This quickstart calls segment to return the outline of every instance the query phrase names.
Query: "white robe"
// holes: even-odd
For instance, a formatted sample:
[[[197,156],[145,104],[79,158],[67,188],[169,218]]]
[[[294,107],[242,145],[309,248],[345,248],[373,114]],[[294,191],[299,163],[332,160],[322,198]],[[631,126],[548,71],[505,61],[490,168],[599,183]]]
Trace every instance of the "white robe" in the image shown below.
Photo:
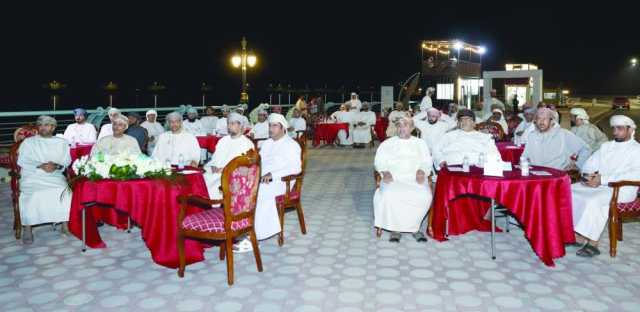
[[[549,167],[560,170],[564,170],[571,162],[570,156],[575,154],[578,158],[575,165],[580,169],[582,166],[591,154],[591,151],[584,141],[571,132],[562,128],[553,127],[544,133],[542,133],[537,130],[530,133],[527,138],[527,142],[522,156],[530,159],[530,164],[540,166]]]
[[[337,135],[339,140],[340,145],[353,145],[353,135],[352,122],[355,116],[355,111],[340,111],[336,112],[335,116],[338,123],[345,123],[349,124],[349,134],[344,130],[340,129]]]
[[[626,180],[639,181],[640,177],[640,143],[632,139],[625,142],[610,141],[605,143],[585,162],[582,173],[593,173],[598,172],[601,176],[601,185],[596,188],[589,187],[578,183],[572,185],[573,217],[574,230],[581,235],[597,242],[609,219],[609,204],[614,190],[606,185],[611,182]],[[638,187],[621,187],[618,199],[618,203],[626,203],[634,201],[637,197]]]
[[[447,132],[437,144],[433,152],[434,163],[437,166],[444,161],[449,165],[457,165],[462,164],[465,156],[467,157],[470,164],[478,164],[479,154],[484,153],[485,160],[500,157],[499,152],[491,135],[479,132],[474,130],[467,132],[460,129]]]
[[[221,117],[223,118],[219,118],[217,123],[216,126],[216,135],[222,137],[220,136],[224,136],[228,135],[227,124],[227,118],[225,117]]]
[[[99,132],[99,134],[97,138],[98,142],[101,138],[108,136],[113,135],[113,133],[112,124],[110,123],[102,125],[102,126]]]
[[[259,187],[255,218],[255,229],[258,240],[262,240],[268,238],[280,232],[281,228],[278,216],[275,198],[285,193],[286,187],[286,183],[281,181],[281,177],[299,173],[301,170],[301,150],[299,144],[288,136],[285,136],[276,141],[270,139],[266,140],[260,150],[262,176],[271,173],[273,181],[269,183],[261,183]]]
[[[602,144],[608,141],[607,136],[594,125],[590,123],[586,122],[579,126],[572,127],[571,130],[574,134],[582,139],[590,147],[592,151],[598,150]]]
[[[269,138],[269,125],[268,121],[263,121],[265,122],[259,122],[254,125],[251,131],[252,134],[253,132],[253,137],[256,139],[265,139]]]
[[[303,117],[299,117],[297,118],[291,118],[289,121],[289,127],[293,128],[293,131],[289,131],[288,133],[290,137],[295,138],[297,137],[297,131],[306,131],[307,126],[306,125],[306,121]]]
[[[203,136],[207,133],[204,127],[200,121],[201,120],[196,120],[192,122],[187,119],[186,118],[183,122],[183,129],[188,132],[194,135],[195,136]]]
[[[148,144],[148,149],[149,151],[153,151],[160,135],[165,132],[164,128],[160,123],[156,122],[151,123],[151,122],[146,121],[141,124],[141,127],[145,128],[147,130],[149,139]]]
[[[201,154],[200,147],[196,137],[192,134],[182,130],[179,133],[175,134],[171,131],[164,132],[160,136],[152,155],[153,158],[164,162],[168,162],[175,165],[180,163],[181,154],[185,164],[192,162],[200,163]]]
[[[56,137],[44,138],[38,135],[24,140],[19,149],[19,156],[17,162],[21,169],[19,204],[22,225],[35,225],[43,223],[68,221],[71,202],[71,192],[67,190],[67,182],[63,174],[65,169],[71,162],[70,149],[66,140]],[[65,168],[48,173],[36,167],[50,161],[63,166]]]
[[[513,142],[516,144],[526,144],[528,136],[532,131],[535,131],[535,125],[531,122],[527,122],[526,120],[522,120],[519,124],[514,131]],[[522,132],[522,134],[518,135],[519,132]]]
[[[376,117],[374,112],[368,111],[363,111],[356,113],[352,122],[353,129],[351,133],[352,133],[353,142],[360,144],[366,144],[372,141],[371,131],[371,127],[375,125],[376,121]],[[360,121],[366,124],[361,126],[358,125]]]
[[[361,109],[362,104],[360,100],[358,99],[354,100],[350,100],[345,103],[345,104],[349,105],[349,109],[356,112],[359,112]]]
[[[141,152],[138,142],[136,139],[124,133],[121,138],[117,138],[112,135],[105,137],[101,138],[93,147],[91,151],[91,156],[95,155],[100,152],[104,154],[113,155],[124,153],[135,155],[140,154]]]
[[[425,142],[415,137],[404,139],[395,136],[384,141],[377,150],[375,158],[375,170],[379,172],[387,171],[391,173],[393,181],[387,184],[382,180],[379,189],[375,192],[373,200],[374,208],[374,223],[376,227],[397,232],[409,232],[414,233],[418,231],[422,222],[428,211],[432,200],[432,195],[428,185],[428,177],[431,171],[432,161],[429,149]],[[425,172],[425,181],[422,185],[416,182],[416,174],[419,169]]]
[[[211,134],[215,135],[216,132],[215,132],[218,120],[218,117],[214,116],[205,116],[200,119],[201,124],[206,135]]]
[[[95,127],[91,124],[86,122],[82,124],[75,123],[68,125],[63,135],[66,140],[72,145],[90,145],[96,143],[96,137],[97,133]]]
[[[429,108],[433,107],[431,96],[425,95],[422,100],[419,106],[421,112],[426,112]]]
[[[415,124],[416,128],[420,129],[421,138],[428,146],[430,151],[434,150],[440,141],[448,131],[452,130],[451,124],[440,120],[433,124],[431,124],[427,121],[418,120]]]
[[[210,199],[222,199],[223,195],[220,190],[221,182],[221,176],[222,172],[218,173],[213,173],[211,168],[214,167],[222,169],[232,160],[237,157],[254,148],[253,142],[243,135],[241,135],[235,139],[230,136],[225,136],[219,140],[216,146],[216,150],[211,159],[204,167],[206,171],[204,174],[204,179],[206,183]]]

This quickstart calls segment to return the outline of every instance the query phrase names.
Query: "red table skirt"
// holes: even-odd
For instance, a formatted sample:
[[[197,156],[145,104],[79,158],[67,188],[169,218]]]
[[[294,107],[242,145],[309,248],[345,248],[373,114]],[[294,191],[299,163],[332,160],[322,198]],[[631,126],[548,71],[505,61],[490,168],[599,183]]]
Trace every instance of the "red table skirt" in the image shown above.
[[[379,141],[381,142],[385,140],[386,138],[386,130],[388,126],[388,120],[385,116],[381,118],[377,118],[376,123],[374,127],[374,130]]]
[[[515,165],[519,163],[520,158],[524,151],[524,146],[517,147],[516,145],[510,142],[497,142],[496,145],[501,155],[502,160],[506,162],[510,162]]]
[[[339,131],[344,130],[349,134],[349,123],[320,123],[315,126],[313,142],[313,146],[318,146],[320,143],[320,141],[324,141],[325,144],[332,144],[335,140]]]
[[[81,239],[82,235],[82,211],[87,203],[98,203],[99,206],[89,207],[86,214],[86,237],[87,245],[92,248],[102,248],[106,247],[99,234],[96,221],[102,220],[123,230],[127,225],[127,217],[130,216],[133,222],[140,226],[143,239],[150,251],[154,262],[170,268],[178,268],[177,235],[177,216],[179,212],[179,205],[176,198],[180,195],[193,194],[208,197],[208,192],[202,174],[197,173],[185,175],[186,183],[173,184],[165,180],[144,179],[125,181],[104,180],[95,182],[84,180],[77,183],[74,187],[69,222],[69,228],[72,234]],[[203,261],[204,245],[195,240],[185,240],[185,252],[187,264]],[[187,214],[202,211],[196,207],[189,207]]]
[[[216,136],[210,135],[206,136],[197,136],[197,138],[199,145],[202,149],[206,149],[209,153],[215,153],[216,145],[220,138]]]
[[[438,176],[432,213],[433,217],[432,223],[433,237],[441,242],[445,240],[445,228],[448,222],[448,235],[462,234],[472,230],[490,231],[490,221],[483,219],[489,208],[489,199],[493,198],[508,209],[522,226],[526,237],[535,253],[548,266],[554,266],[553,259],[564,256],[565,252],[564,244],[575,242],[572,214],[571,182],[566,173],[549,168],[534,167],[530,170],[542,170],[552,173],[552,176],[537,176],[521,177],[519,169],[505,173],[505,177],[485,177],[480,168],[472,167],[471,173],[451,172],[446,169],[441,170]]]
[[[81,158],[82,156],[89,155],[93,146],[94,145],[78,145],[75,147],[70,149],[70,151],[72,163],[77,159]]]

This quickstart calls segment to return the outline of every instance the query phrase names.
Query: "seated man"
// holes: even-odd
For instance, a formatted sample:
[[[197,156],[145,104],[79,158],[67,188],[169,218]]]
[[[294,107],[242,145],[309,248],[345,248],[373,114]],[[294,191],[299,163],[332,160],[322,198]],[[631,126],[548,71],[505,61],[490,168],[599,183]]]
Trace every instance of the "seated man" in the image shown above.
[[[591,257],[601,254],[597,247],[599,239],[609,217],[609,206],[612,195],[612,188],[608,187],[608,183],[625,180],[640,181],[640,144],[634,138],[634,133],[636,129],[636,125],[632,119],[623,115],[613,115],[610,120],[610,124],[613,129],[614,140],[604,143],[586,162],[582,170],[583,182],[572,184],[573,214],[574,229],[577,234],[577,242],[585,245],[577,251],[577,256]],[[638,192],[638,187],[627,186],[620,189],[618,203],[627,203],[635,200]]]
[[[268,114],[266,110],[260,110],[258,113],[258,121],[253,127],[250,134],[254,139],[269,139],[269,124],[267,120]],[[262,142],[259,142],[259,146],[261,146]]]
[[[99,140],[102,138],[113,134],[112,125],[113,120],[116,116],[120,115],[120,111],[116,108],[111,107],[108,111],[108,115],[110,122],[101,126],[97,140]]]
[[[527,139],[527,143],[522,156],[528,158],[531,165],[543,166],[566,171],[581,168],[584,163],[590,155],[591,151],[584,141],[569,131],[559,127],[555,127],[555,115],[553,111],[548,108],[541,108],[537,110],[535,124],[536,130],[530,133]]]
[[[215,135],[215,131],[218,120],[218,118],[215,114],[213,107],[209,106],[205,109],[206,116],[202,117],[200,120],[201,123],[205,132],[205,134],[209,135],[211,134]]]
[[[360,148],[368,144],[372,141],[371,131],[371,127],[375,125],[376,121],[375,113],[369,110],[369,104],[365,102],[361,107],[361,111],[355,114],[354,119],[352,123],[353,127],[352,135],[353,137],[354,147]]]
[[[201,154],[200,147],[196,137],[192,134],[185,131],[182,126],[182,115],[177,112],[173,112],[165,116],[170,130],[161,134],[152,155],[153,158],[162,161],[171,163],[173,165],[189,165],[195,167],[199,165]]]
[[[589,117],[586,111],[582,108],[573,108],[570,110],[571,118],[571,126],[572,124],[571,132],[585,141],[592,151],[597,151],[603,143],[607,142],[608,140],[607,136],[597,127],[589,122]]]
[[[96,134],[97,136],[96,128],[91,124],[86,122],[86,112],[83,108],[78,108],[73,111],[74,113],[75,123],[68,125],[64,133],[64,138],[68,141],[70,145],[74,146],[79,145],[91,145],[96,143]]]
[[[411,133],[414,129],[413,120],[409,117],[401,117],[396,126],[398,132],[397,136],[391,137],[380,144],[375,156],[375,168],[383,178],[379,188],[375,193],[373,201],[374,205],[374,221],[375,227],[392,231],[390,242],[399,242],[401,236],[399,232],[406,232],[413,233],[414,238],[420,242],[426,241],[424,234],[419,231],[421,224],[429,209],[432,197],[427,178],[431,172],[433,162],[427,144],[421,139],[411,136]]]
[[[265,141],[260,151],[261,163],[261,182],[258,193],[255,216],[255,228],[257,239],[263,240],[278,234],[281,230],[276,204],[276,197],[284,194],[286,189],[286,184],[280,178],[290,175],[299,173],[301,170],[301,149],[299,144],[287,135],[288,124],[284,116],[276,113],[269,114],[269,129],[270,139]],[[248,237],[235,245],[233,249],[237,252],[244,252],[252,250],[251,244]]]
[[[341,104],[340,111],[334,112],[331,116],[335,119],[337,123],[346,123],[350,125],[353,119],[355,113],[349,106],[348,101],[347,104]],[[353,143],[353,138],[351,126],[350,126],[349,133],[343,129],[340,129],[337,135],[338,140],[340,146],[351,146]]]
[[[227,128],[227,117],[229,113],[229,109],[225,104],[222,109],[222,117],[218,119],[218,121],[216,125],[216,134],[219,138],[220,137],[228,135]]]
[[[524,120],[520,122],[520,123],[514,131],[513,142],[516,144],[526,144],[529,134],[533,131],[535,131],[535,126],[533,122],[536,114],[536,109],[531,107],[525,108],[523,114]]]
[[[210,199],[222,199],[222,192],[220,191],[221,179],[221,175],[224,168],[233,158],[237,157],[254,148],[253,143],[241,133],[244,127],[243,120],[239,114],[235,113],[231,113],[228,117],[228,129],[229,135],[224,137],[219,140],[216,146],[216,150],[211,160],[204,166],[205,172],[204,176]]]
[[[247,108],[247,104],[240,104],[236,107],[235,112],[244,120],[242,120],[244,127],[242,130],[243,135],[246,131],[250,131],[251,129],[251,123],[248,118],[245,114]]]
[[[94,145],[91,151],[91,156],[101,153],[111,155],[117,155],[122,153],[135,154],[140,154],[141,152],[140,148],[136,139],[126,134],[125,133],[129,124],[128,118],[119,114],[112,118],[112,130],[113,134],[102,138]]]
[[[38,135],[24,139],[19,148],[17,164],[21,167],[20,189],[19,202],[21,222],[24,226],[23,243],[28,244],[33,243],[32,225],[53,222],[62,222],[62,233],[68,233],[67,223],[71,204],[71,192],[67,190],[68,184],[63,174],[65,169],[71,162],[70,149],[66,140],[53,136],[57,123],[54,118],[47,116],[41,116],[37,119]]]
[[[154,110],[148,110],[146,113],[146,121],[140,125],[147,130],[148,137],[148,141],[147,152],[151,153],[154,149],[159,136],[165,132],[164,126],[157,122],[157,112]]]
[[[289,136],[293,138],[297,138],[299,131],[306,131],[306,121],[305,119],[301,117],[301,113],[298,109],[294,108],[292,115],[293,115],[291,119],[289,121],[289,128],[287,129]]]
[[[139,148],[143,153],[147,154],[147,150],[148,134],[147,130],[139,125],[141,118],[139,114],[135,112],[127,113],[128,123],[129,125],[125,133],[130,136],[134,138],[138,143]]]
[[[466,156],[470,164],[477,164],[480,154],[484,154],[484,160],[492,158],[501,157],[495,143],[490,135],[475,130],[475,116],[474,112],[468,109],[462,109],[457,113],[458,125],[458,129],[447,132],[436,145],[436,147],[433,153],[434,163],[441,167],[448,165],[457,165],[462,164]]]
[[[386,136],[388,137],[392,137],[396,135],[397,135],[397,131],[396,126],[398,120],[403,117],[408,117],[411,115],[406,111],[404,110],[402,102],[395,102],[394,107],[395,109],[391,112],[389,113],[388,118],[389,124],[386,130]]]
[[[185,131],[194,135],[195,136],[199,136],[206,135],[206,131],[203,126],[201,122],[197,119],[198,115],[197,109],[193,108],[189,108],[187,111],[187,118],[183,122],[183,127]]]
[[[416,117],[413,118],[415,126],[420,130],[421,135],[421,139],[426,142],[430,151],[434,150],[439,142],[447,132],[453,129],[456,125],[444,121],[440,119],[442,113],[437,109],[433,107],[427,109],[425,119],[416,119]]]
[[[492,115],[490,116],[488,120],[498,124],[500,125],[505,135],[508,134],[508,125],[506,120],[504,117],[504,112],[498,108],[494,108],[493,110],[492,108]]]

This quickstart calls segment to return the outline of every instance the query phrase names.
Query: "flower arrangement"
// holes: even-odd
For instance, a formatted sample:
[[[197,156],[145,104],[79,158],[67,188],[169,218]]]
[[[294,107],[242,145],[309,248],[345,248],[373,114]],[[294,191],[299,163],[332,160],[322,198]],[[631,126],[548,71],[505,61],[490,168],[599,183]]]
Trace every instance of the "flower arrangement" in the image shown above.
[[[93,181],[103,179],[128,180],[144,178],[161,178],[173,176],[170,164],[164,163],[150,158],[143,154],[132,155],[132,154],[123,153],[116,155],[110,155],[99,153],[91,157],[86,155],[75,161],[72,166],[73,172],[79,177],[85,177]]]

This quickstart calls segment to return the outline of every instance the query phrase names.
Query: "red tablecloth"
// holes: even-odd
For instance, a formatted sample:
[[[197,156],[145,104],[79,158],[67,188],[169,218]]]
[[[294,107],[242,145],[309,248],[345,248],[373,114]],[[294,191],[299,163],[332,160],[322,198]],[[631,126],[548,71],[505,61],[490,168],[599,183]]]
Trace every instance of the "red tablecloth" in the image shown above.
[[[492,198],[507,208],[515,217],[523,227],[524,233],[534,251],[547,266],[554,266],[553,259],[564,256],[565,252],[564,244],[575,242],[572,217],[571,183],[567,173],[549,168],[534,167],[530,170],[543,170],[553,174],[549,176],[536,176],[522,177],[519,170],[504,173],[505,177],[493,177],[483,176],[480,168],[472,167],[470,173],[454,172],[444,169],[438,174],[434,201],[432,226],[434,238],[441,241],[445,240],[445,226],[448,221],[448,231],[450,235],[462,234],[472,230],[490,231],[490,221],[484,220],[490,201],[462,195],[475,195],[487,198]]]
[[[341,130],[345,130],[349,135],[349,123],[320,123],[316,125],[314,132],[313,146],[318,146],[320,143],[320,141],[324,141],[325,144],[332,144],[335,140],[340,129]]]
[[[206,136],[197,136],[197,139],[199,144],[202,149],[206,149],[210,153],[215,153],[215,149],[218,142],[220,138],[216,136],[210,135]]]
[[[497,142],[496,145],[501,155],[502,160],[506,162],[510,162],[513,164],[518,164],[521,156],[524,150],[524,146],[517,147],[516,145],[510,142]]]
[[[73,195],[69,223],[69,229],[77,238],[82,239],[82,211],[84,204],[94,202],[99,203],[102,207],[93,207],[87,208],[86,219],[86,239],[88,247],[97,248],[102,248],[106,247],[99,234],[96,221],[100,219],[121,229],[127,228],[127,215],[141,227],[142,237],[150,251],[154,262],[167,267],[174,268],[178,267],[178,255],[176,242],[177,232],[177,216],[179,212],[178,196],[182,194],[193,194],[208,197],[207,188],[201,173],[185,175],[186,183],[182,184],[172,184],[167,181],[147,179],[124,181],[104,180],[95,182],[84,180],[75,185]],[[194,240],[185,240],[186,264],[203,261],[204,245]],[[200,211],[198,207],[190,207],[188,213]]]
[[[75,147],[70,149],[70,151],[72,163],[77,159],[81,158],[82,156],[89,155],[93,146],[94,145],[78,145]]]
[[[384,141],[386,138],[386,129],[388,126],[388,119],[385,117],[380,118],[379,116],[376,120],[376,123],[374,127],[374,130],[380,142]]]

